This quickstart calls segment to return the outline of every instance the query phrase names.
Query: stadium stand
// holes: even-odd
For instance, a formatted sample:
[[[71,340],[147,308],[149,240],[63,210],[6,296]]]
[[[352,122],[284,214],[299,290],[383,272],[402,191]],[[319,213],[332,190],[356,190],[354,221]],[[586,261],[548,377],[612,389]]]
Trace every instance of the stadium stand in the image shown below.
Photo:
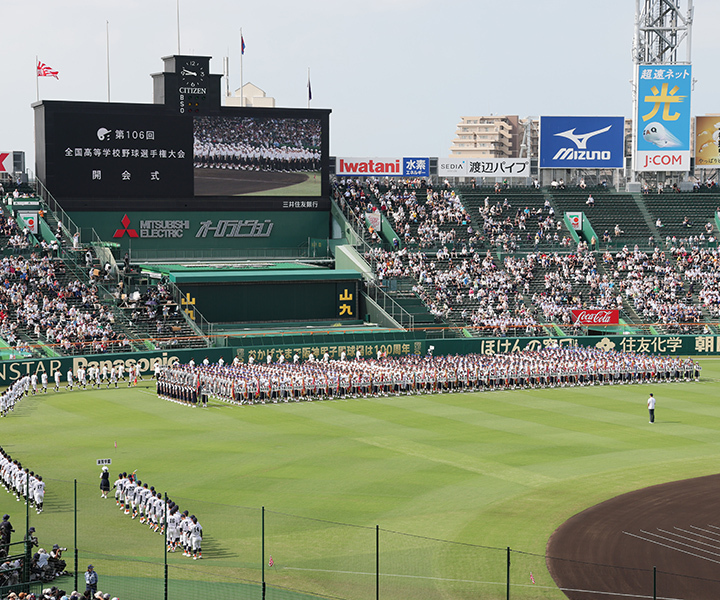
[[[718,281],[715,212],[719,204],[715,193],[672,194],[683,202],[667,203],[668,194],[651,196],[617,193],[602,186],[584,189],[486,188],[443,189],[441,194],[425,186],[400,182],[383,184],[372,180],[367,186],[383,198],[379,201],[402,234],[403,249],[374,249],[364,254],[379,282],[393,281],[394,296],[411,310],[419,311],[421,301],[430,316],[476,335],[531,335],[549,331],[543,326],[550,325],[557,334],[579,334],[582,329],[572,324],[570,309],[619,309],[622,323],[635,325],[642,331],[651,326],[656,333],[697,333],[713,331],[713,325],[700,323],[720,315],[720,296],[716,290]],[[584,211],[598,237],[596,248],[569,240],[571,234],[560,220],[565,211]],[[697,235],[685,235],[680,214],[689,218]],[[670,224],[668,229],[657,226],[657,219]],[[592,193],[594,205],[585,204]],[[697,199],[691,210],[686,207]]]
[[[581,191],[579,189],[555,190],[551,192],[553,203],[561,215],[566,212],[583,211],[585,215],[597,236],[597,248],[617,248],[627,244],[647,246],[650,238],[654,233],[651,224],[631,194],[622,194],[602,189],[597,189]],[[587,205],[588,199],[591,194],[594,200],[594,206]],[[616,226],[620,226],[621,233],[616,232]]]
[[[74,243],[67,229],[59,226],[60,219],[50,211],[43,211],[42,215],[48,225],[55,225],[58,244],[52,244],[42,237],[40,241],[26,229],[21,230],[3,202],[0,217],[0,278],[0,340],[7,356],[52,356],[77,354],[119,352],[131,350],[177,347],[205,347],[209,342],[191,326],[165,288],[157,286],[146,289],[132,302],[124,293],[119,270],[109,262],[101,265],[91,247],[83,248]]]

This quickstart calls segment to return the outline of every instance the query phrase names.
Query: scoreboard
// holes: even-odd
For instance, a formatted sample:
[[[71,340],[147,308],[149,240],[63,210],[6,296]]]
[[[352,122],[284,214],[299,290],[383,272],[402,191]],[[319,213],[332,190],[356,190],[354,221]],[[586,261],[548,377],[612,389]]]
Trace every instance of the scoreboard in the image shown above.
[[[146,104],[44,101],[35,104],[36,158],[36,175],[66,210],[289,210],[329,210],[329,110],[225,107],[221,105],[221,75],[209,74],[209,57],[183,56],[164,57],[165,71],[153,75],[154,102]]]

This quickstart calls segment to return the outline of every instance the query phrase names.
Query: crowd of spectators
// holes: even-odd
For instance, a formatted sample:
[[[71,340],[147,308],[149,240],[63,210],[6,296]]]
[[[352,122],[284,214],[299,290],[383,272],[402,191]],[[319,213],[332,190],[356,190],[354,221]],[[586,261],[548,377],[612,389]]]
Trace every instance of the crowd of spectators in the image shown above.
[[[571,239],[563,231],[563,224],[561,220],[555,219],[555,211],[547,199],[542,207],[532,208],[528,206],[514,208],[507,198],[493,203],[487,196],[479,210],[482,226],[484,239],[492,248],[497,248],[505,252],[514,252],[523,247],[533,246],[536,250],[540,245],[547,245],[559,247],[570,247]],[[533,221],[537,226],[528,231],[528,225]]]
[[[196,117],[193,122],[194,144],[194,163],[196,168],[213,168],[292,172],[301,171],[316,171],[320,169],[321,155],[321,121],[316,119],[267,118],[250,117]]]
[[[82,593],[76,591],[68,592],[53,585],[52,587],[43,589],[39,594],[22,592],[18,593],[12,592],[7,596],[7,600],[118,600],[118,597],[111,597],[111,594],[99,591],[94,594],[90,591]]]
[[[571,309],[616,309],[635,313],[642,322],[663,324],[667,331],[690,332],[692,324],[703,320],[703,308],[711,316],[720,318],[720,267],[715,249],[706,245],[714,241],[712,223],[707,223],[703,232],[680,239],[668,235],[665,252],[657,247],[647,252],[626,246],[616,252],[596,253],[597,244],[579,243],[575,250],[548,200],[543,206],[516,208],[507,200],[488,196],[479,208],[483,228],[475,232],[472,220],[459,199],[447,185],[438,193],[427,187],[414,189],[400,184],[383,188],[371,180],[367,189],[378,198],[377,206],[367,199],[365,190],[350,195],[363,209],[379,210],[388,215],[406,245],[405,249],[390,251],[375,248],[366,255],[381,285],[386,279],[413,278],[413,290],[434,316],[474,327],[487,328],[502,335],[511,330],[525,329],[528,334],[539,331],[539,322],[554,322],[564,326],[572,325]],[[524,256],[517,254],[524,241],[534,246],[534,251]],[[485,249],[489,245],[493,250],[514,255],[495,257]],[[621,237],[624,233],[619,222],[613,231],[614,237]],[[556,248],[549,252],[538,249],[539,244]],[[531,223],[537,223],[537,230],[526,234]],[[603,268],[598,268],[596,256],[602,258]],[[348,180],[360,191],[362,184]]]
[[[180,311],[180,307],[175,302],[168,286],[162,282],[149,287],[142,293],[138,291],[133,292],[127,299],[122,302],[121,306],[130,309],[130,324],[141,334],[146,335],[156,340],[161,340],[167,345],[174,346],[178,344],[177,336],[181,327],[184,323],[184,319]]]
[[[27,344],[20,339],[18,328],[22,328],[28,336],[55,346],[65,353],[101,353],[128,348],[130,343],[127,337],[113,330],[114,314],[99,301],[97,288],[76,278],[67,276],[65,264],[61,261],[33,254],[28,258],[16,256],[3,257],[0,261],[0,308],[4,317],[0,326],[0,333],[8,343]]]

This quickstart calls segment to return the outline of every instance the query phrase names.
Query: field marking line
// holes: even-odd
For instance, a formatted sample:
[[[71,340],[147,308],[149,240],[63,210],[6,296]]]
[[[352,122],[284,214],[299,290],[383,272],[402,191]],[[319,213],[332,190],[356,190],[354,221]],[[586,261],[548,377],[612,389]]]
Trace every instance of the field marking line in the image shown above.
[[[685,536],[680,535],[660,528],[657,529],[661,532],[675,537],[693,542],[700,545],[709,546],[716,550],[720,550],[720,548],[716,545],[711,544]],[[703,549],[698,548],[699,551]],[[693,533],[691,532],[685,532],[688,533]]]
[[[621,532],[632,537],[664,547],[676,551],[708,561],[713,563],[720,564],[720,561],[716,560],[703,556],[665,544],[659,542],[651,539],[645,538],[639,535],[624,531]]]
[[[708,533],[712,535],[720,535],[720,532],[714,532],[697,526],[691,525],[690,527],[694,529]],[[714,527],[711,525],[709,525],[709,527]],[[713,538],[706,538],[709,539],[715,539]]]
[[[716,544],[720,543],[720,541],[716,539],[709,537],[701,535],[701,534],[686,530],[679,527],[674,527],[675,530],[690,534],[700,538],[712,541]],[[719,549],[720,549],[720,546],[712,546]],[[701,531],[705,531],[703,529],[697,528]],[[692,538],[682,538],[685,539],[694,539]],[[672,532],[665,532],[671,534],[672,536]],[[661,532],[665,530],[659,529]],[[709,546],[712,544],[704,544]],[[703,543],[702,541],[697,543]],[[683,536],[678,536],[681,537]]]
[[[682,542],[676,540],[672,538],[665,537],[649,531],[641,530],[641,532],[651,536],[657,537],[666,541],[676,543],[682,546],[688,547],[698,551],[705,552],[705,553],[720,557],[720,554],[699,548],[692,544],[686,544]],[[662,530],[658,529],[660,531],[666,532]],[[694,542],[696,540],[690,540]],[[701,543],[700,541],[696,543]]]

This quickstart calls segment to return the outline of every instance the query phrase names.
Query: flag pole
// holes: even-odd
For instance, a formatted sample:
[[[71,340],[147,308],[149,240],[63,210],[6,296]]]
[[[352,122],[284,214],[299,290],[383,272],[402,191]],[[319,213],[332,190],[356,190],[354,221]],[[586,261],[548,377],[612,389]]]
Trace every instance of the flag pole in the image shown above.
[[[110,101],[110,56],[109,33],[109,22],[110,21],[106,20],[106,46],[107,80],[107,98],[108,104]]]
[[[310,106],[311,94],[310,73],[310,69],[308,66],[307,73],[307,107],[309,110]]]
[[[180,33],[180,0],[176,0],[177,28],[178,53],[178,55],[181,54]]]
[[[240,84],[241,104],[241,108],[245,104],[244,100],[243,83],[243,63],[244,47],[243,49],[244,42],[243,37],[242,28],[240,28],[240,51],[241,49],[240,58]]]
[[[224,58],[224,70],[226,89],[226,97],[230,96],[229,70],[229,56],[230,52],[228,46],[227,54]]]
[[[37,54],[35,60],[36,81],[36,101],[39,101],[39,81],[38,68],[39,60]]]

